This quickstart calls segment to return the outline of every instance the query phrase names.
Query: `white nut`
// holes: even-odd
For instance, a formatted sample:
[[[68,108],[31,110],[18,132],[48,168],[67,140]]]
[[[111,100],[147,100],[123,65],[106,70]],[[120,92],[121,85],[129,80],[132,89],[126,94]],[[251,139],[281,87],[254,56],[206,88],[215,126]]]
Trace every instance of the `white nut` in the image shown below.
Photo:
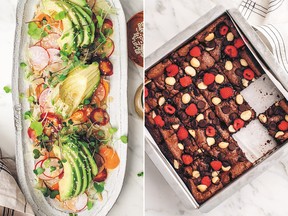
[[[245,79],[242,79],[242,85],[245,87],[247,87],[249,83],[249,81]]]
[[[217,176],[212,178],[212,183],[215,184],[220,181],[220,178]]]
[[[232,32],[229,32],[226,37],[227,39],[227,41],[233,41],[234,40],[234,36]]]
[[[158,105],[161,106],[166,102],[164,101],[166,101],[164,97],[163,96],[159,98],[158,101]]]
[[[195,130],[191,129],[187,131],[189,132],[189,133],[194,139],[196,136]]]
[[[174,163],[174,168],[177,169],[179,169],[179,162],[176,160],[175,159],[173,165]]]
[[[200,149],[197,150],[199,154],[200,153],[204,152]]]
[[[231,168],[231,166],[227,166],[227,167],[222,166],[222,170],[225,172],[230,170]]]
[[[218,176],[219,172],[217,171],[213,171],[212,173],[212,177],[214,177]]]
[[[196,178],[200,177],[200,172],[198,171],[193,171],[192,174],[193,177]]]
[[[243,96],[241,94],[237,94],[239,95],[236,95],[236,103],[239,105],[243,104],[244,100]]]
[[[202,90],[207,89],[207,86],[203,83],[205,82],[200,82],[197,86],[198,88]]]
[[[204,119],[204,115],[203,114],[199,114],[196,118],[197,123],[198,122]]]
[[[218,146],[223,149],[227,148],[229,145],[229,144],[230,143],[226,142],[223,141],[219,143]]]
[[[232,70],[233,69],[233,65],[231,61],[226,61],[225,65],[225,69],[228,70]]]
[[[209,41],[213,40],[215,36],[214,37],[214,33],[210,33],[205,37],[205,41]]]
[[[275,138],[278,138],[284,135],[284,132],[283,131],[279,131],[275,134]]]
[[[172,86],[176,83],[176,79],[173,77],[168,77],[165,79],[165,83]]]
[[[188,66],[186,67],[185,68],[185,73],[193,77],[194,76],[196,75],[196,71],[193,67],[189,66]]]
[[[178,147],[180,150],[184,150],[184,145],[182,143],[178,143]]]
[[[288,115],[285,115],[285,119],[288,123]]]
[[[215,82],[219,84],[222,84],[223,83],[225,78],[224,77],[223,75],[219,74],[217,74],[215,78]]]
[[[188,93],[184,93],[186,94],[183,94],[182,98],[182,102],[185,104],[188,104],[190,102],[191,98],[191,97]]]
[[[244,59],[240,59],[240,64],[245,67],[249,65],[248,64],[246,60]]]
[[[259,118],[260,122],[265,123],[267,122],[267,118],[264,114],[260,114],[258,118]]]
[[[214,50],[216,48],[214,47],[213,47],[209,48],[211,47],[206,47],[205,50],[209,52],[210,51]]]
[[[200,192],[205,192],[207,190],[207,186],[202,184],[198,185],[197,187]]]
[[[213,97],[212,99],[212,103],[215,105],[217,105],[221,103],[221,99],[218,97]]]
[[[156,114],[153,110],[152,115],[153,120],[156,116]]]
[[[233,126],[234,125],[230,125],[228,128],[229,132],[233,133],[237,132],[236,131]]]
[[[212,137],[208,137],[206,140],[208,145],[211,146],[215,144],[215,139]]]
[[[190,64],[195,68],[199,67],[200,66],[200,62],[197,58],[193,57],[190,61]]]
[[[248,121],[250,118],[251,120],[252,114],[251,110],[247,110],[247,111],[242,112],[240,116],[241,119],[245,121]]]
[[[179,128],[179,124],[176,124],[172,125],[172,128],[176,130]]]

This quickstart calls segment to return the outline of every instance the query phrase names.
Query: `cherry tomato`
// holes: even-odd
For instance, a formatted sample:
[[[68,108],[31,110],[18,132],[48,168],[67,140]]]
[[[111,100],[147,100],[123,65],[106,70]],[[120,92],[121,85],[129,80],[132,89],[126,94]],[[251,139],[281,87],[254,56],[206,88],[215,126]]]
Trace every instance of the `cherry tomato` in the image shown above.
[[[85,110],[80,110],[76,111],[75,113],[73,113],[71,117],[70,117],[73,122],[78,124],[79,123],[84,123],[88,121],[88,119],[87,114]]]
[[[104,158],[105,164],[104,162],[104,167],[107,169],[114,169],[119,165],[120,161],[119,157],[116,151],[111,147],[107,146],[102,146],[104,147],[100,147],[99,152],[99,154]]]
[[[107,170],[105,169],[103,169],[101,173],[100,171],[93,179],[93,181],[98,182],[102,182],[106,180],[107,176]]]
[[[109,123],[110,118],[107,112],[104,110],[100,108],[98,108],[94,109],[91,113],[90,118],[92,122],[97,124],[100,125],[104,126],[105,125],[108,123]]]

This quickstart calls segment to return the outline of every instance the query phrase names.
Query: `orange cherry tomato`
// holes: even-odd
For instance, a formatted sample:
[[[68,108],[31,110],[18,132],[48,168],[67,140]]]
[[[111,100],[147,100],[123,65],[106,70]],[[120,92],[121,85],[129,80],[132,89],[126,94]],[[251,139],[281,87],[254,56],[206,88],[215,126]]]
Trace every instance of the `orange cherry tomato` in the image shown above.
[[[72,114],[71,118],[74,123],[84,123],[88,121],[88,119],[87,114],[85,110],[80,110],[76,111],[76,112]]]
[[[99,152],[99,153],[104,159],[105,160],[104,167],[108,169],[114,169],[119,165],[120,161],[119,157],[116,151],[111,147],[107,146],[102,146],[104,147],[100,147]]]
[[[56,184],[52,185],[51,189],[54,190],[59,190],[59,183],[57,182]]]

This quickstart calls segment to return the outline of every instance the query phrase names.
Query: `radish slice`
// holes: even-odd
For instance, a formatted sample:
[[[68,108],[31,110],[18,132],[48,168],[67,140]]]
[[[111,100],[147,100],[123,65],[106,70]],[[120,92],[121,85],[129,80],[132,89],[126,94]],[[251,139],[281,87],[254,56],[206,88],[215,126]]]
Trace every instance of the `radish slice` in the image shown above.
[[[71,210],[75,212],[79,212],[85,209],[87,205],[88,199],[87,194],[85,193],[82,194],[69,200],[65,201],[66,206]]]
[[[49,99],[50,96],[52,92],[49,87],[43,91],[42,92],[39,97],[39,102],[41,111],[44,112],[53,111],[53,107]]]
[[[34,70],[39,71],[43,70],[48,64],[49,62],[49,55],[48,53],[43,47],[39,46],[33,46],[28,49],[28,51],[29,61],[32,66]]]
[[[51,158],[51,157],[46,159],[42,162],[41,167],[45,169],[44,173],[43,174],[48,177],[51,178],[55,178],[61,174],[62,174],[63,170],[63,168],[60,168],[60,160],[57,158]],[[54,168],[56,170],[50,170]]]
[[[63,60],[61,59],[60,52],[58,49],[47,49],[47,53],[48,52],[50,57],[50,61],[49,65],[47,69],[52,72],[56,72],[62,69],[63,67]]]
[[[51,180],[51,178],[46,176],[42,173],[43,174],[41,174],[37,176],[39,179],[46,180]],[[43,162],[45,159],[43,160],[41,160],[36,163],[34,168],[36,171],[36,169],[41,167]]]
[[[60,48],[57,41],[57,40],[62,36],[56,33],[51,33],[49,34],[41,40],[41,45],[44,49],[48,49],[53,48],[58,49]]]

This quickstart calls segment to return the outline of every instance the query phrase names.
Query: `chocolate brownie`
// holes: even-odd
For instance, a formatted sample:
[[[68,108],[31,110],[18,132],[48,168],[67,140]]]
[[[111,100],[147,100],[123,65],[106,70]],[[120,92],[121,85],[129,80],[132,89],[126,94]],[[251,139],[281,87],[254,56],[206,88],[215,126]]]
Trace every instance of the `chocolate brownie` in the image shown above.
[[[218,117],[226,124],[230,133],[234,133],[244,127],[251,121],[256,118],[255,117],[255,112],[244,99],[242,95],[238,93],[235,97],[228,101],[226,101],[222,103],[217,106],[215,106],[215,112]]]
[[[269,133],[277,142],[277,143],[282,144],[288,139],[288,104],[286,99],[282,99],[281,101],[277,102],[274,104],[263,113],[258,116],[258,118],[263,125],[267,128]]]
[[[147,81],[144,88],[145,98],[145,113],[148,113],[156,107],[162,104],[164,100],[164,103],[169,96],[169,92],[168,95],[166,91],[163,91],[157,88],[156,84],[151,80],[150,80],[148,81]]]

